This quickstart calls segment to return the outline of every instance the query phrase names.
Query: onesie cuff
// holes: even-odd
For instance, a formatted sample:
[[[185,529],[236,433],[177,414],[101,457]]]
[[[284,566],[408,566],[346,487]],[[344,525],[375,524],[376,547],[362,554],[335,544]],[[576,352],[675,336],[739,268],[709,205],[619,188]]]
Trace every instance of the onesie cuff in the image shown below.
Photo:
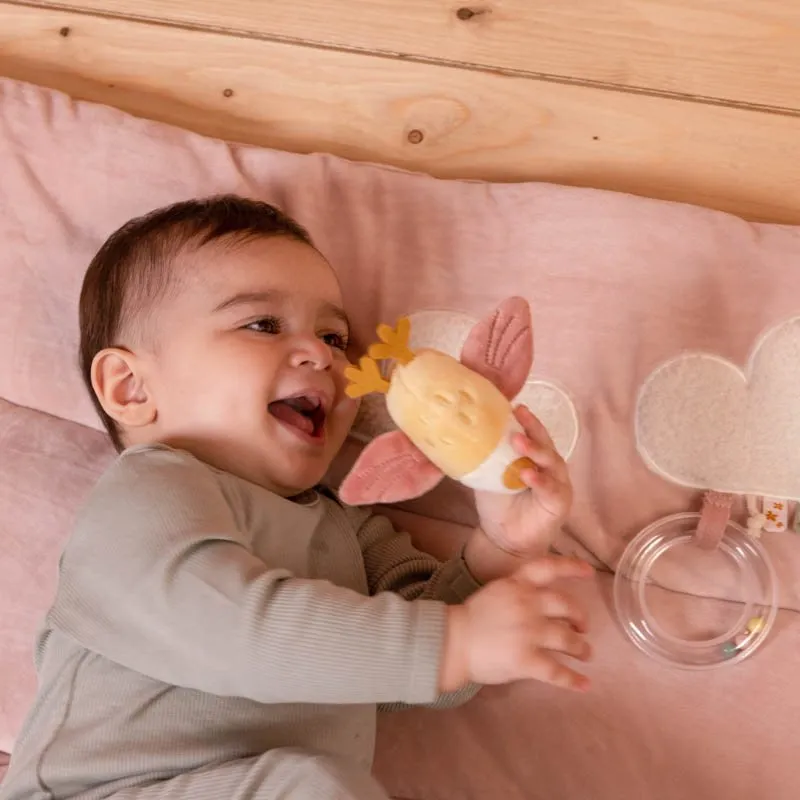
[[[445,563],[441,569],[437,586],[436,597],[449,605],[454,605],[462,603],[481,588],[482,584],[479,583],[470,570],[464,558],[464,552],[463,547],[458,556]]]
[[[440,601],[418,600],[410,603],[416,614],[415,626],[408,685],[404,702],[414,705],[421,705],[434,702],[439,695],[439,676],[444,649],[447,621],[447,606]]]
[[[420,600],[412,602],[419,614],[415,622],[416,631],[410,682],[408,688],[409,695],[405,702],[417,705],[434,703],[439,697],[439,674],[444,653],[447,619],[446,605],[457,605],[462,603],[471,595],[480,589],[481,585],[472,574],[462,554],[445,563],[439,573],[434,600]]]

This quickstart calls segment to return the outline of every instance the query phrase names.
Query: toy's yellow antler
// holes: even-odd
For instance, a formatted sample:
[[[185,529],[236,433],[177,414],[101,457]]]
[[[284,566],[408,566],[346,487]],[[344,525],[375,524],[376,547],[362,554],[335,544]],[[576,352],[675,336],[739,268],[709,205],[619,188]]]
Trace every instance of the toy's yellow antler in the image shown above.
[[[377,363],[372,358],[364,356],[359,360],[359,367],[351,366],[346,369],[344,374],[349,383],[345,390],[347,395],[354,399],[373,392],[386,393],[389,388],[389,382],[381,376]]]
[[[410,334],[410,321],[405,316],[398,320],[395,330],[386,324],[379,325],[377,332],[383,344],[373,344],[368,351],[370,357],[376,360],[393,359],[403,365],[410,363],[415,357],[413,352],[409,349],[408,345]]]
[[[358,367],[352,366],[347,368],[344,373],[349,382],[345,393],[352,398],[357,398],[373,392],[385,393],[389,390],[390,382],[382,377],[376,361],[392,359],[403,365],[410,363],[415,356],[408,346],[410,334],[410,321],[403,317],[398,320],[396,328],[383,324],[378,327],[377,334],[381,341],[369,347],[367,356],[361,358]]]

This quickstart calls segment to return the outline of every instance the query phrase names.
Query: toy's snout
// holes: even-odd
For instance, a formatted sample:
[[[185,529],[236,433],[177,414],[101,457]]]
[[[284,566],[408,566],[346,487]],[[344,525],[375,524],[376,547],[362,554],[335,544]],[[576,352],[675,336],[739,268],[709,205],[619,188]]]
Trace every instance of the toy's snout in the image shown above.
[[[440,428],[447,427],[457,429],[459,436],[474,442],[479,439],[479,429],[481,413],[477,398],[473,392],[468,389],[455,389],[440,388],[426,398],[416,398],[419,405],[418,411],[419,419],[433,437]],[[448,441],[443,441],[442,444],[453,444]]]

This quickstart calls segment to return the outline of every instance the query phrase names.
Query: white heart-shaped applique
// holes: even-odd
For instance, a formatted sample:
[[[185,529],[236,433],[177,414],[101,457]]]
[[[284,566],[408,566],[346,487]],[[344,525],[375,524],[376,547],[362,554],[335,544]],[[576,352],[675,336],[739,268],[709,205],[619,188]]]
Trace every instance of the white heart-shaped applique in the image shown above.
[[[650,468],[676,484],[699,489],[709,489],[737,494],[753,494],[800,500],[800,317],[795,317],[769,330],[756,345],[744,370],[717,356],[704,353],[687,353],[665,363],[651,374],[641,389],[636,412],[636,436],[638,449]]]
[[[565,460],[571,456],[577,444],[579,432],[578,416],[575,406],[566,392],[553,383],[530,377],[514,401],[526,405],[541,421],[547,429],[558,451]],[[409,315],[411,326],[409,345],[412,350],[427,348],[436,349],[458,358],[470,331],[478,320],[459,312],[440,310],[425,310]],[[395,427],[386,410],[385,398],[379,395],[369,395],[364,398],[354,430],[357,438],[368,440]]]

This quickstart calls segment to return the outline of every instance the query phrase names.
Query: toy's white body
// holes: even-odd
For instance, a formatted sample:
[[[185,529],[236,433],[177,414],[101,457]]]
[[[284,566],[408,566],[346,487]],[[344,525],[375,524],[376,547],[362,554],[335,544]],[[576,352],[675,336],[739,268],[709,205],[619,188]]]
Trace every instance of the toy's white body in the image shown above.
[[[522,491],[526,488],[518,485],[514,488],[509,488],[504,479],[510,466],[520,458],[512,444],[512,436],[516,433],[524,433],[523,428],[512,414],[509,420],[506,430],[495,448],[485,461],[471,472],[459,478],[459,482],[474,490],[510,494]]]

